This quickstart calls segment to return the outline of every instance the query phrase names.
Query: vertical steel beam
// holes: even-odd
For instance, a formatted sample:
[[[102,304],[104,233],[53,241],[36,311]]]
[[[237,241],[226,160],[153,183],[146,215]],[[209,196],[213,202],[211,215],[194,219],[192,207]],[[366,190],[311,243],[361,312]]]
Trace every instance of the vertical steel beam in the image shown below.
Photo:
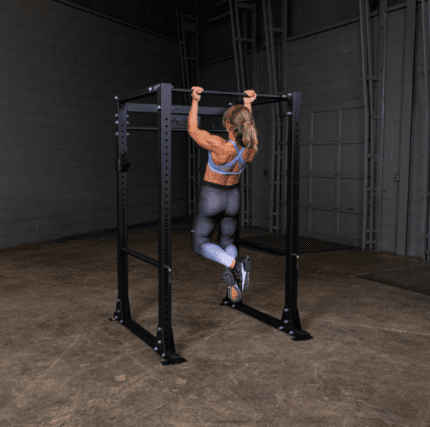
[[[423,223],[422,227],[423,237],[423,246],[422,255],[423,261],[430,262],[429,233],[429,195],[429,170],[430,166],[429,161],[429,106],[430,102],[429,93],[429,20],[430,9],[427,2],[427,9],[426,11],[425,1],[422,1],[422,15],[423,37],[424,74],[426,102],[426,124],[425,147],[424,181],[425,183],[424,196]]]
[[[405,26],[404,60],[403,79],[401,136],[400,161],[400,182],[398,208],[397,235],[397,246],[396,255],[406,256],[408,215],[409,191],[410,158],[411,142],[411,133],[413,86],[414,60],[416,23],[416,0],[407,0],[407,14]]]
[[[269,210],[270,224],[270,232],[278,232],[280,225],[280,206],[279,201],[281,201],[282,194],[279,187],[281,183],[279,149],[278,141],[279,123],[279,104],[271,104],[272,113],[271,154],[270,164],[272,165],[269,178],[270,194]],[[269,85],[270,93],[278,93],[278,89],[276,69],[276,59],[274,45],[273,29],[271,4],[269,0],[263,0],[263,12],[265,32]]]
[[[181,62],[183,88],[191,88],[192,85],[199,85],[198,61],[199,51],[198,24],[198,15],[194,16],[186,16],[176,8],[179,46]],[[200,157],[201,149],[196,145],[192,139],[188,136],[188,214],[189,218],[197,213],[196,204],[197,206],[197,199],[200,187],[199,185],[200,177]],[[192,40],[194,41],[195,55],[191,50],[192,45],[187,48],[186,37],[186,31],[193,34]],[[195,73],[190,73],[188,65],[188,61],[195,61]],[[188,94],[184,92],[183,95],[184,105],[190,105],[190,98]],[[186,27],[184,20],[185,17],[191,21]]]
[[[117,117],[118,131],[118,142],[117,189],[117,239],[118,261],[118,294],[116,311],[121,318],[120,324],[131,320],[128,288],[128,255],[122,251],[123,246],[128,248],[128,216],[127,183],[128,171],[130,164],[128,160],[127,133],[127,106],[117,101],[118,111]]]
[[[253,13],[252,22],[252,31],[253,44],[252,51],[252,69],[253,71],[251,83],[251,87],[257,94],[259,91],[259,65],[257,46],[257,10],[255,6]],[[256,210],[256,202],[257,198],[256,189],[256,176],[255,165],[253,161],[250,165],[250,172],[252,176],[251,181],[251,188],[250,192],[251,202],[251,226],[254,226],[256,223],[256,218],[255,214]],[[258,114],[254,106],[254,117],[257,118]]]
[[[422,0],[422,16],[423,38],[424,73],[425,88],[426,110],[425,147],[424,182],[425,180],[424,201],[423,223],[422,227],[423,239],[422,259],[426,262],[430,262],[429,233],[429,198],[430,194],[429,185],[430,165],[429,160],[429,135],[430,107],[429,68],[429,28],[430,16],[429,18],[430,9],[427,1],[427,11],[426,8],[426,2]]]
[[[271,164],[275,172],[275,186],[276,190],[274,192],[274,212],[276,212],[276,220],[275,231],[280,232],[282,224],[281,212],[282,210],[282,190],[283,178],[282,155],[282,148],[280,134],[281,130],[280,121],[280,111],[279,104],[272,104],[275,112],[274,118],[275,124],[273,131],[275,134],[275,141],[274,162]],[[271,53],[271,70],[273,77],[274,89],[274,93],[278,93],[279,89],[278,74],[278,64],[281,65],[277,53],[275,43],[272,5],[272,1],[267,0],[266,2],[268,15],[270,47]]]
[[[243,87],[243,82],[241,77],[242,73],[238,72],[243,70],[243,66],[240,63],[238,56],[238,49],[236,45],[235,24],[234,20],[235,18],[236,5],[234,0],[229,0],[230,14],[232,31],[233,43],[234,54],[236,74],[237,84],[237,88],[239,92],[244,92],[242,91],[246,89]],[[240,28],[238,25],[239,39],[240,37]]]
[[[286,203],[287,199],[287,193],[289,184],[288,179],[289,149],[288,151],[289,131],[290,121],[287,114],[288,110],[288,104],[282,103],[280,107],[282,122],[282,139],[283,161],[282,165],[283,173],[283,192],[281,201],[283,202],[281,206],[281,217],[282,221],[281,228],[281,232],[287,229],[289,220],[286,215],[287,207]],[[288,71],[287,73],[288,62],[287,43],[289,23],[289,8],[290,0],[282,2],[282,24],[283,28],[282,39],[282,49],[280,67],[282,71],[281,76],[280,83],[284,94],[288,92],[287,83],[288,85]],[[300,151],[300,140],[299,143],[298,141]]]
[[[365,43],[365,18],[363,8],[363,0],[359,0],[360,14],[360,23],[361,45],[362,68],[363,82],[363,95],[365,110],[365,124],[364,128],[365,146],[364,169],[364,186],[363,215],[362,238],[362,250],[366,250],[367,232],[367,221],[368,215],[367,211],[368,199],[367,189],[368,166],[368,109],[367,86],[367,66],[366,62],[367,58],[367,43]]]
[[[182,77],[182,84],[184,88],[190,87],[189,83],[189,79],[186,42],[184,25],[182,13],[179,9],[176,9],[178,35]],[[188,140],[188,210],[188,216],[190,217],[194,212],[194,201],[195,199],[193,190],[195,181],[193,164],[195,157],[194,148],[189,137]],[[183,92],[183,97],[184,105],[189,105],[189,95]]]
[[[177,26],[178,32],[179,46],[181,65],[182,79],[182,83],[183,87],[189,87],[189,79],[187,53],[186,41],[185,36],[184,23],[182,13],[180,10],[176,9]],[[188,95],[184,93],[183,95],[184,105],[188,105],[187,104]]]
[[[386,40],[387,0],[381,0],[380,4],[377,28],[378,37],[377,42],[379,51],[376,56],[380,61],[374,60],[372,52],[372,43],[370,27],[370,14],[368,0],[359,0],[362,61],[363,85],[365,112],[365,160],[363,218],[362,249],[374,250],[376,246],[381,247],[382,229],[383,160],[384,122],[386,55]],[[381,144],[380,153],[378,156],[376,147],[378,126],[376,121],[379,120]],[[375,185],[378,172],[378,157],[380,162],[379,175],[379,186]],[[377,202],[377,194],[379,201],[378,209],[379,220],[378,224],[375,206]],[[378,65],[378,73],[374,73],[374,62]],[[378,92],[374,88],[374,82],[378,82]],[[374,114],[376,108],[378,115]]]
[[[286,231],[286,267],[285,300],[285,307],[291,307],[293,318],[295,318],[300,330],[301,328],[297,308],[297,294],[298,274],[299,252],[299,206],[300,194],[299,190],[300,178],[300,123],[301,93],[293,92],[293,111],[287,115],[289,124],[288,129],[288,138],[289,144],[285,146],[285,150],[288,151],[288,166],[286,170],[287,175],[286,180],[288,185],[285,214],[287,226]]]
[[[274,88],[273,75],[271,71],[272,67],[271,68],[272,60],[270,46],[269,24],[268,19],[268,12],[266,6],[267,0],[263,0],[262,5],[265,33],[266,49],[268,72],[269,89],[270,93],[274,93]],[[276,220],[274,220],[274,212],[276,212],[274,208],[275,192],[275,172],[273,167],[271,167],[269,173],[269,182],[268,184],[270,189],[269,194],[269,229],[271,232],[276,231]],[[275,108],[273,104],[271,106],[271,134],[270,157],[270,165],[273,165],[275,156],[276,144],[276,129]]]
[[[387,0],[381,0],[379,5],[378,28],[378,38],[379,52],[377,56],[379,59],[379,72],[378,103],[378,117],[380,121],[379,126],[380,151],[379,160],[379,186],[378,227],[378,241],[377,250],[382,251],[382,218],[383,196],[383,181],[384,159],[384,143],[385,121],[385,90],[387,45]]]
[[[372,236],[368,239],[368,234],[373,232],[369,226],[369,206],[372,202],[372,195],[368,193],[373,188],[369,184],[369,156],[371,159],[372,153],[369,154],[369,112],[370,108],[369,103],[369,90],[368,85],[369,77],[369,57],[368,44],[369,46],[368,32],[369,20],[367,4],[368,0],[359,0],[360,14],[360,25],[361,43],[362,63],[363,85],[363,94],[365,109],[365,124],[364,139],[365,139],[364,176],[363,228],[362,249],[367,249],[367,244],[373,240]],[[370,174],[372,170],[372,163],[370,169]]]
[[[157,92],[157,98],[159,111],[158,116],[158,132],[160,163],[159,188],[160,188],[159,199],[159,206],[158,259],[159,265],[158,269],[159,289],[159,321],[157,338],[162,337],[161,341],[165,343],[165,350],[167,356],[175,354],[175,347],[172,328],[171,303],[171,275],[172,261],[171,242],[172,238],[171,231],[171,117],[172,95],[172,84],[162,83]],[[167,265],[169,269],[165,268]]]
[[[247,10],[251,12],[251,16],[255,21],[255,14],[256,12],[255,5],[251,5],[244,1],[237,1],[229,0],[230,13],[234,53],[236,70],[237,83],[239,92],[243,92],[248,89],[247,83],[252,76],[252,72],[248,77],[245,73],[246,57],[246,49],[243,53],[242,43],[251,43],[251,51],[252,55],[256,54],[256,33],[255,31],[249,39],[246,33],[242,36],[242,29],[241,24],[242,20],[238,9]],[[243,171],[239,185],[242,196],[241,201],[239,226],[251,225],[251,205],[250,200],[252,197],[253,188],[252,184],[253,169],[251,164]],[[243,28],[244,33],[248,29],[245,18]],[[252,63],[256,63],[254,56]]]
[[[242,299],[239,303],[232,303],[226,296],[219,305],[231,307],[255,318],[293,337],[294,341],[312,339],[309,333],[302,330],[297,303],[297,286],[299,257],[298,253],[299,245],[299,217],[298,213],[299,201],[300,159],[300,113],[301,93],[294,92],[287,95],[292,101],[292,112],[288,112],[289,130],[288,136],[289,142],[288,147],[289,155],[287,205],[286,215],[289,219],[286,234],[285,251],[268,248],[248,241],[239,239],[239,233],[236,229],[235,243],[238,247],[242,246],[277,255],[285,255],[286,259],[285,294],[285,303],[280,320],[259,311],[244,304]]]
[[[369,226],[370,234],[370,249],[375,250],[375,234],[376,230],[375,223],[375,210],[374,212],[376,195],[375,174],[376,176],[375,170],[377,163],[377,156],[375,153],[375,125],[374,104],[375,100],[374,83],[378,78],[374,75],[373,51],[372,49],[373,41],[370,29],[371,24],[370,17],[369,2],[366,0],[365,4],[366,12],[366,31],[367,33],[366,38],[368,45],[368,59],[367,63],[368,67],[368,72],[369,92],[368,90],[369,102],[368,104],[370,116],[369,115],[370,123],[370,154],[368,157],[369,172],[370,172],[369,184],[370,196],[368,200],[370,208]]]
[[[237,38],[233,39],[235,44],[237,43],[237,50],[239,53],[239,60],[240,74],[238,69],[235,70],[240,79],[240,87],[238,87],[239,92],[243,92],[247,90],[246,85],[247,78],[245,73],[246,49],[245,50],[245,55],[242,48],[242,43],[247,36],[244,32],[247,26],[243,25],[243,31],[242,33],[241,18],[239,8],[240,1],[234,1],[234,14],[231,15],[232,27],[236,24]],[[248,200],[249,192],[248,179],[249,171],[247,167],[242,174],[242,179],[240,179],[240,187],[242,196],[241,199],[241,205],[240,212],[241,218],[240,223],[242,226],[249,225],[249,215]]]
[[[159,259],[155,260],[133,251],[128,248],[127,187],[127,173],[130,166],[127,155],[127,112],[130,105],[117,97],[118,105],[117,123],[118,151],[117,165],[118,177],[118,198],[117,202],[118,226],[118,295],[116,308],[112,321],[117,320],[152,348],[162,357],[166,359],[162,364],[167,365],[187,362],[181,356],[176,353],[172,328],[171,313],[171,274],[172,270],[171,249],[171,111],[172,85],[164,83],[130,95],[129,99],[139,98],[153,90],[157,90],[158,112],[158,134],[160,141],[159,149],[160,161],[160,175],[159,226]],[[158,269],[159,320],[156,337],[131,319],[130,306],[128,295],[128,254],[159,268]]]
[[[281,232],[282,224],[282,212],[285,211],[282,206],[287,202],[283,198],[283,185],[288,185],[284,176],[285,170],[283,161],[287,151],[287,147],[283,148],[282,131],[282,126],[279,102],[274,105],[275,116],[274,118],[276,123],[274,131],[275,132],[275,154],[273,166],[275,170],[276,181],[276,190],[274,193],[275,197],[274,202],[274,206],[276,214],[276,221],[275,232]],[[275,30],[273,20],[272,1],[267,0],[267,4],[271,53],[272,63],[272,68],[274,87],[274,93],[279,93],[279,89],[282,82],[280,76],[282,72],[281,68],[282,60],[278,54],[275,44]]]

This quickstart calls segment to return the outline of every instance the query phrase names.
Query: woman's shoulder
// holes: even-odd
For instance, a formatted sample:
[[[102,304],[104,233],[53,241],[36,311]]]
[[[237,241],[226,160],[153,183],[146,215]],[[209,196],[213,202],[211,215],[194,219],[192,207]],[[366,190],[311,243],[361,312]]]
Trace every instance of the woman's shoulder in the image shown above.
[[[218,137],[220,142],[220,144],[222,147],[223,155],[217,156],[215,154],[215,158],[223,163],[225,163],[233,159],[237,154],[237,152],[234,146],[230,140],[225,139],[221,137]],[[243,153],[243,157],[246,162],[247,160],[249,149],[245,149]],[[240,144],[239,144],[235,141],[240,151],[244,146]],[[212,156],[214,156],[214,153],[212,153]]]
[[[228,140],[221,138],[224,140],[225,144],[232,148],[233,150],[234,152],[235,150],[234,146],[231,141],[233,140]],[[244,145],[239,143],[236,141],[234,141],[239,148],[240,149],[244,148]]]
[[[230,152],[231,153],[236,152],[235,148],[231,141],[232,140],[228,140],[219,136],[216,136],[220,143],[220,144],[226,152]],[[234,141],[239,148],[240,149],[244,148],[244,146],[240,144],[239,144],[235,141]]]

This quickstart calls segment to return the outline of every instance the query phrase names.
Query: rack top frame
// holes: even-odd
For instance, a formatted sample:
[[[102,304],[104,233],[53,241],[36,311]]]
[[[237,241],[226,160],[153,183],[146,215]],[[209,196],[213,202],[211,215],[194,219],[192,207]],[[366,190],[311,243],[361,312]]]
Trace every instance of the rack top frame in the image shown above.
[[[115,99],[121,104],[147,96],[152,95],[158,91],[161,87],[161,85],[171,85],[166,83],[162,83],[137,91],[130,93],[120,97],[116,95]],[[257,98],[264,98],[269,100],[264,102],[258,103],[253,103],[253,106],[270,103],[276,102],[289,101],[291,102],[293,96],[292,92],[288,94],[275,95],[273,94],[257,94]],[[202,93],[205,95],[218,95],[222,96],[243,97],[249,97],[246,93],[231,92],[215,91],[206,91],[206,90]],[[185,93],[192,93],[191,89],[174,88],[172,85],[171,88],[172,92]]]

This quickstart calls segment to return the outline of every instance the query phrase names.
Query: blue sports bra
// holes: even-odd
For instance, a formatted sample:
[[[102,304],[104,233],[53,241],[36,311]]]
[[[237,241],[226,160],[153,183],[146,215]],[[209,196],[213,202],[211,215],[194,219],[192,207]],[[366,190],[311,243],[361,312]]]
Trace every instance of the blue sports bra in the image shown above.
[[[246,167],[246,163],[243,158],[243,154],[245,147],[240,150],[240,151],[235,141],[229,140],[234,146],[238,155],[230,162],[226,164],[222,165],[214,165],[212,158],[212,154],[213,153],[209,152],[209,157],[208,164],[210,169],[214,172],[225,175],[240,175]],[[230,169],[238,160],[239,162],[239,172],[226,172],[226,170]]]

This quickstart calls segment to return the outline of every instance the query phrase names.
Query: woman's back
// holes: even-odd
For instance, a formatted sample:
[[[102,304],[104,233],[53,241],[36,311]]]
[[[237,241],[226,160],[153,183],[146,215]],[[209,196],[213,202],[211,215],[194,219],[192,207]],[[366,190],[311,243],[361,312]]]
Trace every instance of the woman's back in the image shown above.
[[[209,164],[207,164],[204,179],[205,181],[215,183],[221,185],[234,185],[238,183],[241,175],[226,175],[215,172],[210,169]],[[223,155],[217,155],[212,152],[211,154],[212,160],[215,165],[224,165],[235,159],[237,155],[237,151],[232,143],[220,137],[225,147]],[[245,148],[245,149],[242,155],[244,161],[248,164],[252,163],[256,153],[255,148]],[[240,168],[239,161],[236,161],[234,165],[225,172],[239,172]],[[244,147],[243,145],[237,144],[240,152]]]

